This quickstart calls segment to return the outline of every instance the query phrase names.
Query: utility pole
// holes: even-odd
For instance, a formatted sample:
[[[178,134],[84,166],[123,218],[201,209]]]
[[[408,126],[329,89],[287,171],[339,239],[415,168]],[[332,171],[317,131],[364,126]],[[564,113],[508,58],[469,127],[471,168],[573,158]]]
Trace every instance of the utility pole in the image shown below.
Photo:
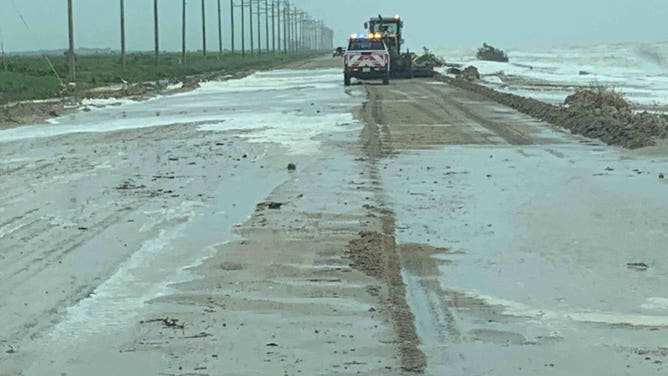
[[[299,22],[299,47],[300,51],[304,51],[304,18],[305,14],[302,10],[300,13]]]
[[[266,52],[268,53],[270,52],[270,48],[269,27],[270,27],[269,20],[269,15],[268,0],[265,0],[265,25],[266,39],[265,37],[266,45]]]
[[[219,46],[219,58],[222,58],[223,51],[222,32],[222,17],[221,0],[217,0],[218,22],[218,26]]]
[[[155,57],[155,61],[156,67],[159,63],[159,27],[158,4],[158,0],[154,0],[154,39]]]
[[[121,43],[121,61],[123,72],[126,68],[126,49],[125,26],[125,0],[120,0],[120,21]]]
[[[288,51],[288,41],[289,37],[288,20],[288,16],[289,2],[286,0],[284,7],[284,26],[283,30],[284,34],[284,51],[287,55]]]
[[[276,24],[277,22],[277,39],[276,37],[278,47],[278,51],[279,53],[282,49],[281,34],[282,23],[281,16],[281,5],[280,1],[282,0],[277,0],[276,7],[276,11],[277,19]]]
[[[186,34],[187,11],[186,0],[182,0],[182,49],[181,64],[184,65],[186,64],[187,53]]]
[[[241,0],[241,30],[242,36],[241,34],[242,52],[242,57],[245,57],[245,13],[244,9],[245,7],[244,0]]]
[[[257,34],[258,50],[258,54],[262,54],[261,39],[261,9],[260,11],[261,0],[256,0],[257,8],[256,7],[257,17]]]
[[[69,44],[69,80],[71,83],[76,82],[75,55],[74,54],[74,32],[73,19],[72,0],[68,0],[68,22]]]
[[[0,30],[0,51],[2,59],[3,68],[4,72],[7,72],[8,70],[8,66],[5,52],[4,45],[4,37],[3,37],[1,29]]]
[[[230,0],[230,21],[231,29],[230,27],[231,43],[231,51],[233,55],[235,52],[235,36],[234,9],[234,0]]]
[[[207,55],[206,34],[206,21],[205,4],[205,0],[201,0],[201,7],[202,27],[202,42],[203,56],[206,57]]]
[[[288,35],[289,33],[289,52],[294,52],[294,43],[295,39],[294,28],[294,15],[293,10],[289,6],[288,10],[289,30]]]
[[[295,52],[296,35],[295,28],[296,12],[293,7],[292,11],[289,8],[289,17],[290,23],[289,21],[290,33],[290,52]]]
[[[272,52],[276,54],[276,25],[275,0],[272,0],[272,5],[271,9],[272,9],[271,13],[272,21]]]
[[[248,0],[249,4],[249,17],[250,23],[249,21],[250,31],[250,48],[251,54],[254,54],[254,37],[253,32],[254,34],[253,17],[253,0]]]

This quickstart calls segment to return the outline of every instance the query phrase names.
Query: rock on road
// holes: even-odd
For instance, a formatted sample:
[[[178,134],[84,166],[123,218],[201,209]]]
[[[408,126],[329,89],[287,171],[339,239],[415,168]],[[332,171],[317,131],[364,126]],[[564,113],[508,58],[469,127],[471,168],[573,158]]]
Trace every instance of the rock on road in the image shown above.
[[[257,73],[240,80],[207,83],[192,92],[76,113],[47,124],[0,131],[0,320],[0,375],[184,375],[399,375],[421,373],[432,375],[648,375],[665,373],[668,326],[668,268],[665,264],[667,184],[656,177],[667,160],[664,154],[633,153],[574,136],[468,92],[431,79],[393,81],[389,87],[372,84],[344,88],[337,59],[322,58],[288,69]]]

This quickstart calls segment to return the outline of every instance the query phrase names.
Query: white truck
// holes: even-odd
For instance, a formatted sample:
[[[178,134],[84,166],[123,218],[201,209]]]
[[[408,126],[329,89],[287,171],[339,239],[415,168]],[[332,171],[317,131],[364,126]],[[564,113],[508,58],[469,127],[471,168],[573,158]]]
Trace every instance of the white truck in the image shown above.
[[[349,40],[349,44],[344,57],[344,84],[349,87],[352,78],[363,79],[382,79],[383,85],[388,85],[390,78],[390,55],[386,45],[382,39],[380,34],[376,35],[353,35]]]

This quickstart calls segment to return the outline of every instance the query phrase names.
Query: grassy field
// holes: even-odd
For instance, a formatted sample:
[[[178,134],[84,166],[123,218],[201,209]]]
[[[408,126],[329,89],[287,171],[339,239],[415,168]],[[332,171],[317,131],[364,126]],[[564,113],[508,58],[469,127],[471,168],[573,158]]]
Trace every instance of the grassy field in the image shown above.
[[[189,55],[185,65],[180,63],[181,59],[180,54],[165,54],[160,56],[160,64],[156,67],[153,55],[137,53],[127,56],[125,71],[118,55],[77,56],[77,83],[79,88],[88,88],[125,81],[130,82],[155,81],[165,79],[177,79],[192,75],[223,71],[231,73],[247,70],[268,68],[314,56],[314,54],[296,54],[286,55],[282,54],[248,55],[243,59],[239,54],[225,54],[219,60],[217,56],[204,57],[200,55]],[[7,72],[0,61],[0,104],[21,100],[44,99],[58,96],[62,88],[61,82],[43,57],[23,57],[9,56],[7,60]],[[63,81],[67,81],[68,71],[67,58],[63,56],[50,56],[49,58],[58,75]]]

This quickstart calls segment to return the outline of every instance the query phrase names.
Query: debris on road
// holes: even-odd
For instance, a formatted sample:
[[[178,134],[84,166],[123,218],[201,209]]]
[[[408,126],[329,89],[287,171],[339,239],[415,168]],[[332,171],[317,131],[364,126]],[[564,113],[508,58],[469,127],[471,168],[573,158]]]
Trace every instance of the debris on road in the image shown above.
[[[268,204],[268,208],[272,210],[276,210],[280,209],[283,204],[278,202],[269,202]]]
[[[281,209],[281,208],[284,203],[279,202],[267,201],[268,202],[263,202],[256,205],[256,211],[262,211],[268,208],[268,209],[273,210],[277,210]]]
[[[287,167],[288,171],[296,171],[296,164],[292,163],[289,163]]]
[[[167,317],[162,320],[162,321],[165,326],[165,327],[177,329],[183,329],[185,328],[185,324],[178,324],[179,320]]]
[[[631,269],[638,271],[644,271],[648,270],[649,267],[646,263],[642,262],[636,262],[634,263],[628,263],[627,266],[630,270]]]
[[[113,189],[120,190],[135,190],[142,189],[146,188],[146,186],[142,184],[135,184],[135,183],[132,179],[128,179],[118,186]]]
[[[162,323],[165,327],[177,329],[183,329],[185,328],[185,324],[179,324],[179,320],[177,319],[172,318],[168,317],[164,317],[164,318],[153,319],[140,321],[140,324],[158,323],[158,322]]]

